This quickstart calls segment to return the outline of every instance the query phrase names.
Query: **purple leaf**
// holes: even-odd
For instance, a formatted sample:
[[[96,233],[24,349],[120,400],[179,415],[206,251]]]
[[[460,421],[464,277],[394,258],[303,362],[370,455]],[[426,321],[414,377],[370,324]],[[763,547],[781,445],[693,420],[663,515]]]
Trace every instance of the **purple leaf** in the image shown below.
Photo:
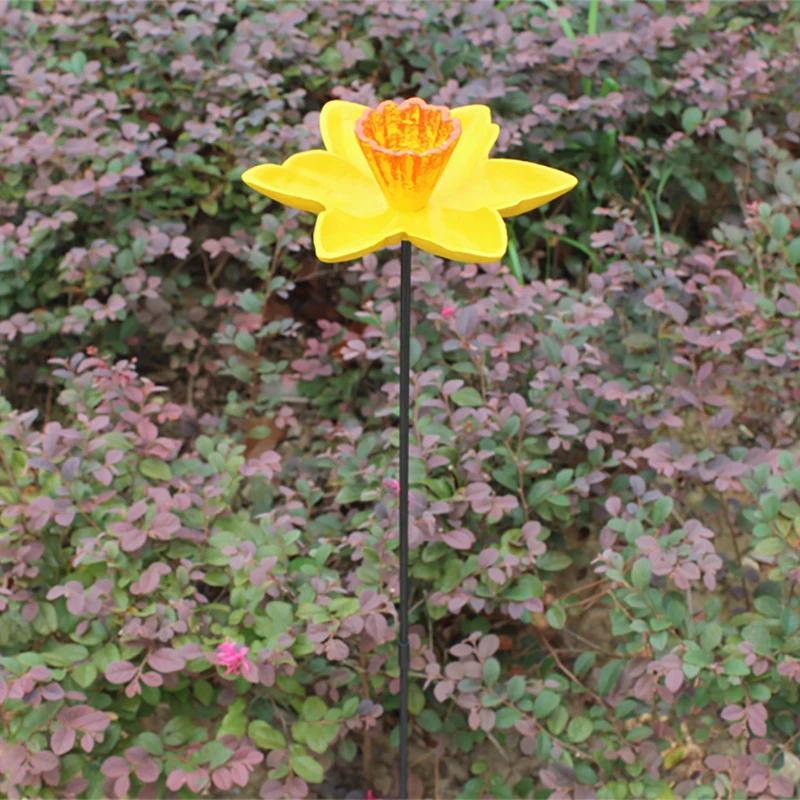
[[[732,722],[740,720],[745,716],[744,710],[740,705],[730,704],[725,706],[721,713],[721,718],[729,722]]]
[[[144,783],[152,783],[158,780],[160,772],[159,767],[155,761],[151,759],[135,768],[135,775]]]
[[[488,732],[494,728],[496,716],[494,710],[489,708],[484,708],[479,711],[480,727],[483,731]]]
[[[212,772],[212,781],[216,787],[222,791],[226,792],[232,787],[233,783],[230,771],[226,767],[222,767]]]
[[[457,313],[455,326],[458,333],[463,337],[468,337],[474,330],[478,323],[478,314],[477,309],[473,306],[464,306]]]
[[[500,640],[498,636],[494,634],[488,634],[481,638],[477,648],[480,659],[483,660],[490,658],[498,649],[500,645]]]
[[[50,746],[53,752],[57,755],[63,755],[71,750],[74,744],[77,735],[73,729],[64,727],[57,730],[51,735]]]
[[[466,550],[471,548],[475,541],[475,537],[473,533],[463,528],[459,528],[444,534],[442,538],[449,546],[455,549]]]
[[[30,761],[31,765],[37,772],[49,772],[58,768],[59,764],[58,758],[54,753],[47,750],[42,750],[32,755]]]
[[[455,689],[455,683],[452,681],[446,680],[437,683],[434,689],[434,696],[441,704],[452,694]]]
[[[665,684],[668,689],[674,693],[678,691],[682,685],[684,680],[684,676],[682,671],[678,669],[668,670],[665,676]]]
[[[162,676],[158,672],[154,672],[150,671],[142,674],[141,678],[143,682],[147,685],[151,687],[158,687],[163,685],[163,680]]]
[[[116,661],[109,664],[105,673],[105,677],[110,683],[119,684],[127,683],[133,679],[138,671],[138,667],[127,661]]]
[[[579,359],[579,352],[575,346],[571,345],[565,345],[561,350],[561,355],[562,359],[567,366],[572,367],[578,363]]]
[[[172,648],[162,648],[152,653],[148,658],[148,662],[151,667],[161,673],[169,673],[181,671],[185,668],[186,664],[184,657]]]
[[[772,777],[770,787],[773,794],[778,797],[791,798],[795,796],[794,791],[794,783],[788,776],[782,775]]]
[[[730,768],[730,761],[729,757],[723,755],[715,754],[707,757],[704,762],[707,768],[715,772],[727,772]]]
[[[130,780],[127,774],[117,778],[114,784],[114,792],[117,798],[122,798],[127,794],[130,788]]]
[[[349,648],[342,640],[334,638],[327,643],[325,650],[328,659],[332,661],[341,661],[347,658],[349,654]]]
[[[119,756],[110,756],[103,764],[100,770],[103,775],[110,778],[117,778],[128,775],[130,770],[130,766],[126,760]]]

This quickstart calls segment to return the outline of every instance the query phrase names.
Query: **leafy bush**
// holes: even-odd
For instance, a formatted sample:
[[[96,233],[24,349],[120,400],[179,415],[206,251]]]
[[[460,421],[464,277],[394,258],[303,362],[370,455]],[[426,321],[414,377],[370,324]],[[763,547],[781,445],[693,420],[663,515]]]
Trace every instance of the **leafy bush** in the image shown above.
[[[398,263],[395,251],[322,271],[310,247],[312,219],[247,191],[238,179],[246,167],[318,145],[317,111],[332,96],[364,102],[412,93],[448,105],[489,102],[503,130],[496,150],[565,168],[583,178],[577,190],[541,213],[514,219],[506,262],[478,268],[415,254],[412,343],[412,787],[418,797],[791,797],[800,776],[800,615],[794,586],[800,581],[800,388],[800,174],[796,39],[800,26],[787,1],[764,4],[522,3],[277,3],[84,4],[52,0],[0,8],[0,212],[1,510],[0,657],[0,790],[8,797],[342,797],[392,793],[397,724],[396,603]]]

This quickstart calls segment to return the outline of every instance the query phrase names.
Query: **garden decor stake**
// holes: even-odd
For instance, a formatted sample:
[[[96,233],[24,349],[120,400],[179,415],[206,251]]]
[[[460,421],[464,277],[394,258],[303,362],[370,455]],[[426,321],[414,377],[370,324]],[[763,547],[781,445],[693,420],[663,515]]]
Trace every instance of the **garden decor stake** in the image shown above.
[[[399,617],[400,715],[400,798],[407,800],[408,763],[407,758],[409,654],[408,512],[409,376],[411,284],[411,244],[440,258],[485,264],[501,260],[507,249],[507,228],[502,218],[528,212],[570,191],[578,183],[574,176],[546,166],[510,159],[489,159],[489,153],[500,132],[487,106],[473,105],[452,109],[431,105],[416,97],[401,102],[383,101],[375,109],[338,99],[325,104],[319,117],[324,148],[294,154],[281,165],[265,164],[248,169],[241,178],[249,187],[288,206],[318,214],[312,239],[318,260],[330,263],[357,259],[376,250],[401,243],[400,368]]]

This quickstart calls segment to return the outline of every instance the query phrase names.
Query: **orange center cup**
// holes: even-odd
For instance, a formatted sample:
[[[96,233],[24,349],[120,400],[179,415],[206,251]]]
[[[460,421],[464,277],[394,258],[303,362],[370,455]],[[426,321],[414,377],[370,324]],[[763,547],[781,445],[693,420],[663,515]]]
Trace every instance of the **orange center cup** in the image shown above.
[[[451,117],[447,108],[430,105],[418,98],[412,98],[397,104],[392,101],[381,102],[377,108],[366,111],[356,123],[355,132],[360,147],[390,206],[400,211],[416,211],[425,207],[456,146],[461,133],[460,121]]]

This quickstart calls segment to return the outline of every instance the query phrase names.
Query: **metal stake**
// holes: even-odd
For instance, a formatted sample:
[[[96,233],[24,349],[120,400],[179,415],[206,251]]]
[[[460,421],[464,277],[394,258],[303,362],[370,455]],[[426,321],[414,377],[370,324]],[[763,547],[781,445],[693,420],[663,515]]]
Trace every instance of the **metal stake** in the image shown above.
[[[408,634],[409,595],[408,541],[409,478],[409,442],[410,338],[411,274],[411,242],[403,241],[401,245],[400,341],[400,424],[399,527],[399,559],[400,577],[399,625],[400,709],[400,741],[399,748],[400,800],[409,800],[407,792],[408,774],[408,700],[410,652]]]

